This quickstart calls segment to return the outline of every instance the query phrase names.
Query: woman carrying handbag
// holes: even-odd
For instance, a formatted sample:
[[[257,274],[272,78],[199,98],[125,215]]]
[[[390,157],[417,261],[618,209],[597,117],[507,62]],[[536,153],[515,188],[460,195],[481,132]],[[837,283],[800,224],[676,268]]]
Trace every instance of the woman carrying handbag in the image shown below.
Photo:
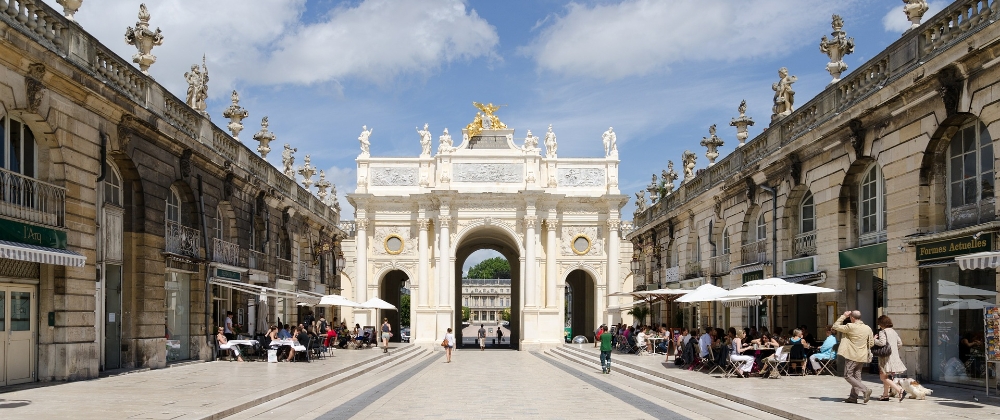
[[[872,353],[878,357],[879,371],[880,378],[883,384],[883,393],[878,401],[890,401],[890,389],[894,390],[896,395],[899,395],[899,403],[905,398],[905,392],[899,385],[894,382],[895,376],[903,373],[907,370],[900,358],[900,349],[902,342],[898,335],[894,330],[892,320],[886,315],[881,315],[875,323],[881,328],[875,339],[875,345],[872,349]]]
[[[453,349],[454,349],[456,340],[454,335],[452,332],[452,328],[448,328],[444,339],[441,344],[444,348],[446,352],[446,363],[450,363]]]

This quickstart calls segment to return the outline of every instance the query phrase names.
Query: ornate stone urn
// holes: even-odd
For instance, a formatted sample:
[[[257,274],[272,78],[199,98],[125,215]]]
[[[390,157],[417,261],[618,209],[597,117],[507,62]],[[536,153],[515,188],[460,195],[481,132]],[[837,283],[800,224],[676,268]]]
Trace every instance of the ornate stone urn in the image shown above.
[[[82,6],[83,0],[57,0],[58,4],[63,6],[63,13],[67,20],[75,22],[74,16],[81,6]]]
[[[276,139],[276,135],[268,130],[268,116],[263,116],[261,123],[261,129],[253,135],[253,139],[258,141],[259,145],[257,149],[263,159],[265,158],[270,151],[269,143]]]
[[[827,65],[826,68],[833,78],[831,84],[839,81],[842,73],[847,70],[848,66],[843,60],[844,56],[853,53],[855,45],[853,38],[846,37],[846,32],[843,31],[844,22],[840,15],[832,15],[832,25],[833,31],[829,39],[825,36],[821,37],[820,51],[828,55],[830,61]]]
[[[704,137],[700,144],[707,148],[706,156],[709,161],[708,167],[712,167],[719,155],[718,148],[724,145],[724,141],[716,136],[716,126],[714,123],[709,129],[710,137]]]
[[[133,62],[139,65],[140,69],[144,74],[149,75],[148,68],[156,61],[156,57],[151,54],[151,51],[154,46],[162,45],[164,38],[159,27],[154,31],[149,29],[150,14],[145,4],[141,4],[138,16],[138,21],[135,28],[129,26],[126,31],[125,39],[128,44],[136,47],[138,51],[133,57]]]
[[[311,165],[311,158],[309,154],[304,157],[304,165],[297,171],[303,178],[302,183],[306,190],[310,189],[314,182],[311,178],[315,173],[315,169]]]
[[[232,103],[223,113],[223,117],[230,119],[228,127],[235,139],[239,140],[238,136],[244,127],[241,121],[249,116],[248,111],[240,106],[239,105],[239,96],[236,90],[234,90],[231,97]],[[253,138],[257,139],[256,134]],[[262,122],[263,127],[264,122]]]
[[[328,194],[327,189],[331,187],[331,183],[325,179],[325,171],[321,170],[319,172],[319,180],[315,184],[317,190],[317,195],[322,202],[326,203],[326,199]]]
[[[737,128],[737,132],[736,137],[739,143],[736,148],[742,147],[749,135],[748,132],[748,127],[754,125],[754,122],[752,118],[745,115],[746,109],[746,102],[744,99],[738,108],[740,116],[732,119],[730,125]]]

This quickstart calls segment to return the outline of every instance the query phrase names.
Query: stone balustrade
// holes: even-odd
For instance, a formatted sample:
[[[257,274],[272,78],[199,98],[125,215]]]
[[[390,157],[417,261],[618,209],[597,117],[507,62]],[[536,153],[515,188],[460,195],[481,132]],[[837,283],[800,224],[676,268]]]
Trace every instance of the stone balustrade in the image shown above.
[[[633,234],[640,232],[642,227],[653,223],[687,201],[699,198],[698,194],[740,173],[784,145],[790,143],[813,129],[845,112],[852,106],[882,89],[886,85],[901,78],[949,47],[990,24],[993,16],[1000,11],[1000,0],[966,0],[955,2],[931,18],[927,19],[915,30],[909,31],[883,51],[850,73],[844,75],[839,82],[831,84],[823,91],[740,148],[734,150],[710,168],[701,171],[691,180],[683,184],[669,196],[635,216]]]

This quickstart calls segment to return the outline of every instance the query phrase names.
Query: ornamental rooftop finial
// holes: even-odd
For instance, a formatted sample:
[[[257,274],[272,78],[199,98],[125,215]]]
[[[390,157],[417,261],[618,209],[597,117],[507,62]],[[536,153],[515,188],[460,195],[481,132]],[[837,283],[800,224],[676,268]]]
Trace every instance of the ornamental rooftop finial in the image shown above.
[[[160,29],[158,27],[155,32],[149,29],[149,21],[151,16],[145,4],[141,4],[138,16],[138,21],[135,28],[128,26],[125,36],[125,39],[128,44],[136,47],[138,51],[133,57],[133,62],[139,65],[141,71],[148,76],[148,69],[156,61],[156,57],[151,54],[151,51],[154,46],[162,45],[164,38]]]
[[[738,108],[739,113],[739,117],[733,118],[731,121],[730,125],[737,128],[737,132],[736,136],[739,143],[736,148],[742,147],[749,135],[747,127],[755,125],[753,119],[745,115],[746,109],[746,102],[744,99]]]
[[[839,81],[842,73],[847,70],[848,66],[843,60],[844,56],[853,53],[855,45],[853,38],[849,38],[843,30],[844,22],[840,15],[832,15],[832,25],[833,31],[829,40],[826,36],[822,37],[819,47],[821,52],[826,54],[831,61],[825,67],[833,78],[831,84]]]
[[[223,112],[223,116],[230,119],[228,126],[235,140],[239,140],[238,136],[244,127],[241,121],[249,116],[248,111],[240,106],[239,105],[239,96],[237,91],[233,90],[231,98],[232,104]],[[254,137],[256,140],[256,135]]]
[[[253,135],[253,139],[258,141],[260,143],[257,149],[262,158],[266,158],[266,156],[270,151],[269,143],[276,139],[276,135],[268,130],[269,123],[268,120],[268,116],[263,116],[261,123],[261,129],[257,133]]]

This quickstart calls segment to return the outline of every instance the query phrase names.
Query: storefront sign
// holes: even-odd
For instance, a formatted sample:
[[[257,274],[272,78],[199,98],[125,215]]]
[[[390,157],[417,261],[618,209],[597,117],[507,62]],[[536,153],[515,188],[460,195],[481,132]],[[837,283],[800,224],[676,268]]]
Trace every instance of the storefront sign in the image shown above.
[[[784,275],[788,276],[793,275],[807,273],[811,273],[816,271],[815,257],[813,256],[784,261]]]
[[[240,281],[241,279],[241,273],[233,271],[221,269],[216,269],[216,276],[220,278],[235,280]]]
[[[67,236],[66,232],[49,228],[26,224],[6,219],[0,219],[0,240],[8,241],[27,244],[59,249],[66,249],[67,240]]]
[[[758,270],[754,271],[747,272],[742,274],[742,279],[743,283],[747,283],[747,282],[756,280],[760,280],[764,279],[764,270]]]
[[[840,251],[839,256],[840,269],[847,269],[866,266],[872,266],[880,264],[885,264],[887,260],[887,243],[880,243],[871,245]]]
[[[916,247],[917,254],[915,259],[918,261],[931,260],[981,252],[992,251],[992,234],[986,234],[977,238],[970,236],[941,241],[919,244]]]

